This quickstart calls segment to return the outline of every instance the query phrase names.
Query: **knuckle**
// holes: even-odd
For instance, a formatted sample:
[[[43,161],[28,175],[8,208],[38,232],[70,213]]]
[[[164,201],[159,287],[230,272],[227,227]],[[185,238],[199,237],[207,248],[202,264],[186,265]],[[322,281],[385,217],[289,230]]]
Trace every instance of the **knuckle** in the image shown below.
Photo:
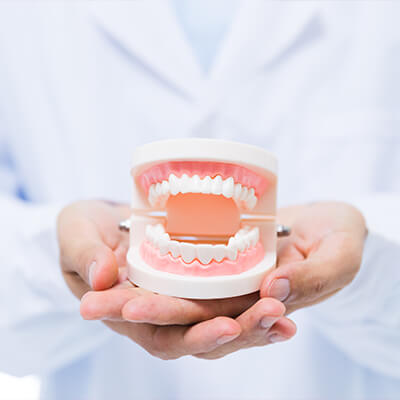
[[[145,350],[151,355],[156,358],[158,358],[162,360],[169,360],[171,359],[168,353],[162,349],[154,345],[154,343],[151,343],[145,347]]]
[[[213,352],[211,353],[204,353],[195,355],[196,358],[207,360],[217,360],[223,358],[223,356],[224,355]]]
[[[177,359],[181,356],[176,353],[169,342],[168,338],[162,335],[162,329],[156,329],[152,337],[151,344],[147,350],[153,356],[163,360],[172,360]]]
[[[323,294],[325,291],[326,286],[326,282],[323,279],[319,278],[314,282],[313,291],[315,296],[319,296]]]
[[[167,353],[160,351],[154,350],[150,350],[149,353],[153,356],[162,360],[166,361],[174,359],[173,357],[172,357]]]

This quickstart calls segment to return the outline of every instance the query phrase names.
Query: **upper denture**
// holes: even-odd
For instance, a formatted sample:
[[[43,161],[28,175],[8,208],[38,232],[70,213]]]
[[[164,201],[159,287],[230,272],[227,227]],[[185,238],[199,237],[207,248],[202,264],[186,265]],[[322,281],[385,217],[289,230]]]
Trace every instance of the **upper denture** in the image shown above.
[[[159,164],[152,167],[141,174],[138,179],[142,187],[146,192],[151,205],[164,205],[170,194],[175,195],[179,193],[200,193],[220,195],[229,198],[233,198],[238,205],[241,205],[248,209],[254,208],[257,202],[257,198],[261,196],[268,184],[267,179],[242,166],[224,163],[210,162],[186,162],[168,162]]]
[[[235,183],[239,183],[247,187],[253,187],[255,191],[255,195],[259,197],[263,194],[268,184],[267,179],[247,168],[242,166],[228,163],[216,162],[188,161],[172,161],[158,164],[151,167],[141,173],[138,179],[143,189],[147,192],[152,184],[168,180],[170,174],[174,174],[177,178],[185,174],[190,177],[196,175],[200,178],[208,177],[212,178],[219,175],[223,181],[231,177]]]

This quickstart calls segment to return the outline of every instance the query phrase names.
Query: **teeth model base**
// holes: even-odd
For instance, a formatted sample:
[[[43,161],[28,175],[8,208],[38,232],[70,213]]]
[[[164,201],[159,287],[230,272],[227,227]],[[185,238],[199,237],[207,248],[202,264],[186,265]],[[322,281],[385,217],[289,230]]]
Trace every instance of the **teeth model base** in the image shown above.
[[[171,240],[161,224],[156,225],[148,225],[146,228],[146,240],[141,244],[140,252],[143,259],[147,264],[158,270],[182,275],[205,276],[216,276],[229,275],[241,273],[251,268],[259,262],[264,256],[263,248],[259,240],[259,228],[244,227],[237,232],[234,236],[230,238],[227,245],[219,244],[215,245],[209,244],[195,244]]]
[[[131,171],[133,181],[132,206],[134,210],[131,217],[130,244],[127,256],[129,278],[132,283],[142,288],[165,295],[195,299],[213,299],[239,296],[259,290],[265,275],[276,265],[276,203],[277,159],[263,148],[241,143],[211,139],[187,138],[148,143],[135,149]],[[252,215],[267,218],[249,218],[243,217],[247,212]]]

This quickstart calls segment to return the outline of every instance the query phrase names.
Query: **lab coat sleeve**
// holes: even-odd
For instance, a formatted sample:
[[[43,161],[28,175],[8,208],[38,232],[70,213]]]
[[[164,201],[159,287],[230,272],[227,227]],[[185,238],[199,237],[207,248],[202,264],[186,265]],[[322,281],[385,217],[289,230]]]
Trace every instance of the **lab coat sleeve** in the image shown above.
[[[0,135],[0,252],[1,268],[0,291],[0,371],[19,376],[34,373],[46,373],[67,364],[97,347],[108,337],[109,333],[103,324],[96,322],[86,322],[81,319],[79,313],[79,301],[72,296],[63,280],[58,261],[58,250],[56,236],[56,218],[63,204],[32,204],[17,197],[17,180],[11,165],[2,148]]]
[[[323,334],[349,357],[364,367],[374,370],[382,374],[396,378],[400,378],[400,219],[399,215],[400,205],[400,195],[390,194],[368,196],[353,202],[363,213],[366,219],[369,231],[365,244],[362,263],[359,273],[351,284],[326,301],[310,309],[312,320]]]

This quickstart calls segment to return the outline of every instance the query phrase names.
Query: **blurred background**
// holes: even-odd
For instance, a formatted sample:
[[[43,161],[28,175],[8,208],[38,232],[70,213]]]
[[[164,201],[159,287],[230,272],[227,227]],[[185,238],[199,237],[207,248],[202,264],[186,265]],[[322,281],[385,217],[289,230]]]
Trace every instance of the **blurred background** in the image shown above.
[[[351,200],[370,211],[368,221],[374,223],[375,234],[386,233],[392,242],[377,236],[385,254],[400,250],[393,244],[398,227],[400,180],[395,172],[400,171],[399,131],[400,55],[397,2],[369,2],[302,2],[289,2],[280,10],[271,10],[259,0],[260,13],[254,5],[256,1],[171,0],[171,10],[165,10],[170,25],[160,28],[158,47],[152,43],[155,25],[166,21],[162,14],[150,25],[144,17],[146,6],[137,13],[125,14],[124,7],[135,0],[124,0],[119,13],[106,7],[118,1],[88,2],[88,10],[67,9],[84,1],[47,1],[66,8],[36,10],[37,1],[6,1],[28,7],[26,12],[8,9],[9,21],[0,1],[0,140],[5,130],[12,145],[0,154],[5,159],[0,184],[8,187],[0,192],[0,247],[2,274],[0,285],[0,344],[0,367],[9,373],[45,375],[59,392],[46,397],[51,400],[77,400],[67,390],[72,387],[81,399],[85,385],[96,388],[90,399],[124,399],[113,392],[132,387],[131,367],[137,371],[137,400],[151,398],[142,394],[156,381],[154,388],[166,400],[167,389],[173,392],[168,399],[198,400],[203,389],[223,392],[218,398],[252,400],[267,387],[271,399],[311,398],[332,399],[399,399],[398,319],[396,280],[371,277],[369,287],[377,287],[381,297],[359,289],[361,309],[338,307],[353,324],[349,329],[332,306],[328,319],[321,313],[295,315],[300,331],[293,341],[253,352],[244,352],[208,365],[207,385],[192,377],[206,376],[204,365],[188,358],[173,364],[150,358],[137,346],[126,347],[126,338],[111,334],[105,326],[88,324],[79,317],[79,303],[70,293],[60,275],[54,222],[61,205],[84,197],[129,202],[129,162],[133,147],[174,133],[174,137],[205,136],[249,142],[272,150],[281,161],[279,205],[323,199]],[[40,380],[33,375],[19,378],[0,373],[0,400],[39,400]],[[225,389],[219,382],[228,382],[231,372],[244,371],[251,362],[257,364],[240,394],[241,382],[231,379]],[[208,73],[221,89],[221,93],[203,83],[202,77]],[[193,83],[176,67],[181,61],[195,78]],[[242,2],[242,19],[235,20],[235,7],[226,7]],[[263,357],[275,362],[267,374]],[[176,35],[173,47],[164,32]],[[215,58],[220,43],[225,58]],[[291,377],[290,385],[274,377]],[[18,229],[20,220],[25,224],[22,236]],[[79,376],[82,386],[75,385],[74,377]],[[375,193],[385,193],[385,197],[371,198]],[[14,239],[8,227],[15,226]],[[2,128],[5,120],[11,128]],[[30,266],[40,266],[40,273]],[[102,2],[105,8],[94,8]]]
[[[13,377],[5,374],[0,373],[0,400],[35,400],[39,398],[39,394],[40,386],[39,380],[35,377],[31,376],[20,378]]]

